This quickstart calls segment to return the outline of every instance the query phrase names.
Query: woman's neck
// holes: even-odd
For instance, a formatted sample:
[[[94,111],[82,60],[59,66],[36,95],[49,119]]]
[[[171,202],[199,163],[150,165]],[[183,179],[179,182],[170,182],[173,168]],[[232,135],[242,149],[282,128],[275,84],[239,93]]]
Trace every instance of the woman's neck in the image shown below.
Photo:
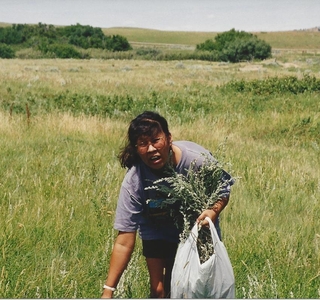
[[[174,145],[172,145],[172,161],[173,166],[176,167],[179,163],[181,159],[182,153],[181,149],[178,147]]]

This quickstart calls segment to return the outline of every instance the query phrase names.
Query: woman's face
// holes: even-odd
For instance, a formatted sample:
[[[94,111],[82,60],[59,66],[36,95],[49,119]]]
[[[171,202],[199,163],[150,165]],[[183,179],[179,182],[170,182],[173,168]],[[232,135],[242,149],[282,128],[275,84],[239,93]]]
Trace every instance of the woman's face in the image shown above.
[[[169,157],[169,151],[171,144],[172,140],[171,135],[167,137],[164,132],[161,131],[151,137],[149,136],[142,136],[138,138],[136,148],[138,154],[143,162],[148,166],[153,169],[158,170],[164,167],[168,161]]]

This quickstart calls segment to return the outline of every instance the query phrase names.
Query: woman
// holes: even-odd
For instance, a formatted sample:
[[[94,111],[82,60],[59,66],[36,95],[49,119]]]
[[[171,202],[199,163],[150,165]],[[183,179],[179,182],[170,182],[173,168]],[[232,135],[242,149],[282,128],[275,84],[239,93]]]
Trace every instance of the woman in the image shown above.
[[[121,276],[128,264],[135,245],[136,234],[137,230],[142,240],[143,250],[150,277],[150,297],[155,298],[170,297],[170,289],[171,273],[179,240],[179,231],[174,220],[178,213],[178,207],[161,208],[160,204],[164,196],[151,189],[146,189],[147,186],[151,186],[153,181],[165,176],[169,166],[173,167],[175,172],[186,174],[191,162],[197,160],[197,164],[201,165],[201,154],[210,152],[195,143],[185,141],[173,142],[166,119],[156,112],[146,111],[131,121],[128,131],[128,140],[119,157],[122,166],[128,169],[122,184],[117,205],[114,227],[118,231],[111,257],[108,275],[104,287],[102,298],[111,298]],[[225,172],[222,179],[226,182],[222,196],[211,209],[204,210],[196,221],[206,225],[205,217],[209,217],[215,224],[219,232],[218,216],[227,204],[229,199],[230,186],[233,182],[230,175]]]

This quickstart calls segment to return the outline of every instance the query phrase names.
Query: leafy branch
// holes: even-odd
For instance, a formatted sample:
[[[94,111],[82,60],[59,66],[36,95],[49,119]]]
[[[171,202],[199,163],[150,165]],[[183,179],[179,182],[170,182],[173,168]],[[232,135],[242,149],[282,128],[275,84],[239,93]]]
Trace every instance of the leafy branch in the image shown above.
[[[179,240],[184,241],[187,237],[197,217],[201,214],[203,210],[211,208],[223,195],[224,188],[228,181],[223,179],[223,172],[222,165],[209,154],[203,154],[203,158],[198,158],[203,160],[200,167],[198,165],[196,160],[192,161],[190,167],[187,171],[186,175],[174,172],[173,167],[170,171],[170,176],[165,177],[155,181],[152,186],[145,188],[155,190],[168,196],[166,198],[162,203],[162,208],[174,204],[179,203],[179,207],[180,219],[176,217],[176,225],[183,230]],[[180,221],[182,215],[183,222]]]

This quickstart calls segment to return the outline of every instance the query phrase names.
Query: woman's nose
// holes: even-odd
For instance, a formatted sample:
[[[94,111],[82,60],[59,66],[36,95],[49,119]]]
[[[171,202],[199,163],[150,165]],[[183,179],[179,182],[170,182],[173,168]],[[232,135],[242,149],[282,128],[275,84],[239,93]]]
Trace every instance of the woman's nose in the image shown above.
[[[150,141],[147,147],[147,152],[151,152],[157,150]]]

